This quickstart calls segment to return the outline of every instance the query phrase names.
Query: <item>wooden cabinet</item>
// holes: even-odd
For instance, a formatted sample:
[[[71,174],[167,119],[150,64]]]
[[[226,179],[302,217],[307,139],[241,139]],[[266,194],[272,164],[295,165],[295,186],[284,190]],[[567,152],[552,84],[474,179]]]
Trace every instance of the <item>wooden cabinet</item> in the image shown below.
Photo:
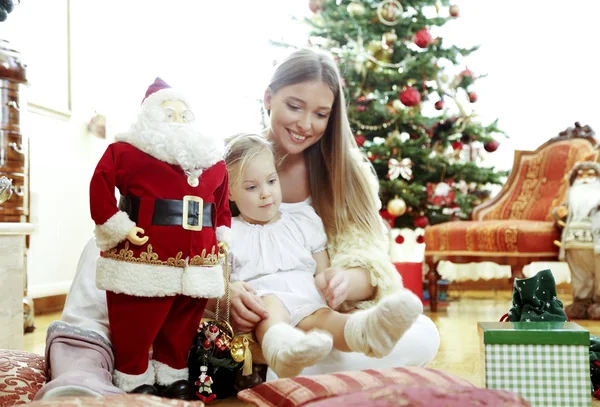
[[[25,110],[23,105],[21,91],[26,79],[25,67],[21,61],[19,52],[13,50],[7,41],[0,40],[0,177],[5,176],[12,180],[13,193],[10,199],[0,205],[0,222],[29,222],[29,151],[28,138],[21,133],[21,120]]]

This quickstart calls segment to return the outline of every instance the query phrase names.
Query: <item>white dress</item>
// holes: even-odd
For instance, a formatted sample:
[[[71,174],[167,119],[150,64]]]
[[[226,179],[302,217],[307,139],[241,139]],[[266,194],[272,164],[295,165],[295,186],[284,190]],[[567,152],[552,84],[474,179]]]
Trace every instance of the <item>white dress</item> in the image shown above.
[[[290,325],[295,326],[303,319],[321,308],[327,308],[327,303],[316,287],[314,277],[316,270],[316,263],[312,255],[327,249],[327,240],[322,221],[307,200],[299,203],[280,205],[281,218],[275,222],[264,225],[249,224],[240,216],[232,218],[232,268],[231,281],[245,281],[261,296],[274,295],[283,303],[290,315]]]

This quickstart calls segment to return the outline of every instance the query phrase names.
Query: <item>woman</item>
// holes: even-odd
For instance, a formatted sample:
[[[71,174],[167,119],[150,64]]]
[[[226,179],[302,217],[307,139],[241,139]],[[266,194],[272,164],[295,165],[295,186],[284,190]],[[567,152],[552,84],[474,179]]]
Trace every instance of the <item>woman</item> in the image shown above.
[[[386,295],[401,287],[401,279],[389,258],[387,238],[382,221],[378,214],[381,204],[378,198],[378,181],[369,162],[360,155],[348,122],[345,101],[338,70],[332,58],[325,54],[303,48],[291,54],[276,70],[264,96],[264,105],[269,114],[270,126],[265,135],[273,143],[281,161],[278,170],[282,193],[282,203],[292,203],[310,200],[326,229],[331,266],[323,276],[328,288],[327,300],[331,307],[350,311],[354,308],[369,308]],[[357,353],[344,354],[335,350],[324,360],[315,366],[304,370],[304,374],[324,373],[338,370],[359,369],[405,365],[425,365],[434,357],[439,345],[439,335],[433,323],[422,314],[389,357],[382,359],[369,358]],[[264,316],[265,310],[259,298],[247,289],[247,285],[239,285],[232,302],[232,319],[237,328],[249,332]],[[310,318],[309,325],[325,326],[330,322],[317,311]]]
[[[349,126],[339,73],[334,62],[329,56],[310,50],[297,50],[278,67],[264,95],[264,105],[270,116],[270,126],[265,135],[274,145],[280,160],[278,171],[282,188],[282,201],[287,204],[310,200],[326,229],[331,266],[317,283],[326,287],[326,298],[330,307],[350,312],[354,308],[369,308],[387,294],[401,288],[401,280],[387,253],[387,240],[379,214],[378,183],[369,163],[360,156]],[[74,394],[108,394],[121,392],[111,385],[112,357],[109,344],[110,336],[106,326],[106,306],[103,295],[95,295],[95,261],[99,253],[91,240],[84,252],[60,322],[49,328],[46,356],[52,367],[52,381],[37,394],[36,399]],[[317,365],[304,370],[303,375],[343,370],[427,364],[435,355],[439,346],[439,336],[434,324],[422,314],[396,346],[393,352],[384,359],[371,358],[358,353],[345,354],[334,351]],[[244,282],[232,284],[232,323],[238,331],[248,332],[267,315],[263,302]],[[64,363],[63,354],[72,355],[74,345],[81,353],[77,358]],[[326,324],[317,311],[312,316],[314,324]]]

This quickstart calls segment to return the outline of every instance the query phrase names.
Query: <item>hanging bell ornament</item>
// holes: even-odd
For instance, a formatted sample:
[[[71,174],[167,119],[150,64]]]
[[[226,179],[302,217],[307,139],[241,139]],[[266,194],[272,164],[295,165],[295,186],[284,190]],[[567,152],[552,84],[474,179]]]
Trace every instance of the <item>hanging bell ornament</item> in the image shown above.
[[[394,216],[401,216],[405,214],[407,209],[407,207],[406,203],[402,198],[396,197],[395,198],[389,201],[387,205],[387,207],[388,213]]]
[[[238,363],[243,361],[245,353],[244,340],[245,338],[242,336],[235,336],[231,342],[230,352],[233,360]]]

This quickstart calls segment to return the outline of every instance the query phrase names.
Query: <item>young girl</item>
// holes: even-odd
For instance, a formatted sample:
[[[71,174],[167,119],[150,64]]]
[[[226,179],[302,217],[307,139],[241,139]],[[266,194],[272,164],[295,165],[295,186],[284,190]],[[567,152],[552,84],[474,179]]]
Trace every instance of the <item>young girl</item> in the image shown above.
[[[229,142],[226,160],[229,176],[230,200],[235,202],[240,214],[232,220],[233,239],[231,248],[233,255],[232,281],[245,281],[265,303],[269,316],[256,326],[255,332],[268,364],[279,377],[297,376],[305,367],[313,365],[326,356],[334,346],[337,350],[359,352],[378,357],[388,356],[396,343],[422,312],[422,302],[408,290],[401,290],[386,297],[373,308],[350,314],[341,314],[329,308],[326,275],[329,264],[326,235],[322,221],[307,201],[281,205],[282,194],[271,144],[263,137],[256,135],[239,135]],[[320,311],[319,318],[328,321],[324,332],[315,330],[316,326],[307,317]]]

